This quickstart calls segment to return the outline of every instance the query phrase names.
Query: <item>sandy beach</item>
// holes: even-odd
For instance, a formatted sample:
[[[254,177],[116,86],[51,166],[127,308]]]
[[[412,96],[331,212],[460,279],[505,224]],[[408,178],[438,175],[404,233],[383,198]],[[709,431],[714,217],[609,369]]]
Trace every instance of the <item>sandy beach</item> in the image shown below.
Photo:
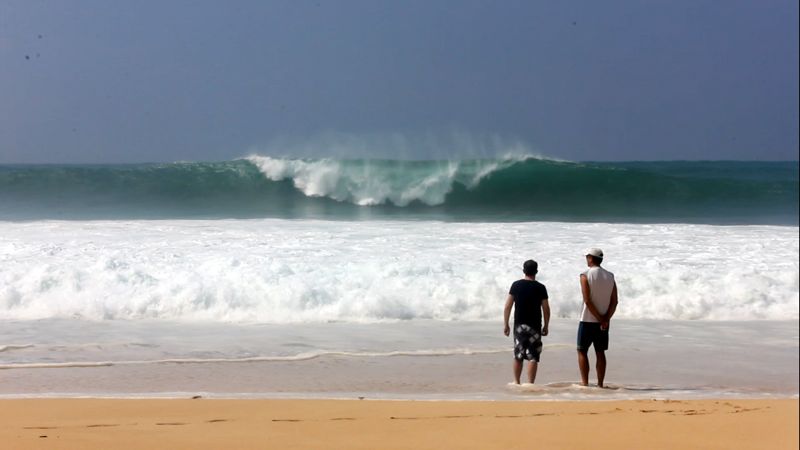
[[[64,449],[217,448],[357,448],[408,449],[474,448],[487,449],[535,448],[654,449],[692,448],[715,449],[798,449],[798,399],[749,400],[649,400],[578,402],[474,402],[337,400],[85,399],[23,399],[0,401],[0,439],[4,448],[23,449],[54,448]]]

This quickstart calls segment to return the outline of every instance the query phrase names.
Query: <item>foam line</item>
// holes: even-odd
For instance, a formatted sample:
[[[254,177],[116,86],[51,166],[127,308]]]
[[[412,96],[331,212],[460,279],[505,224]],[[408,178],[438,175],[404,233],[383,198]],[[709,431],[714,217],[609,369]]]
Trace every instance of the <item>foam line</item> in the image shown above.
[[[170,364],[215,364],[265,362],[295,362],[306,361],[324,357],[347,357],[358,358],[411,356],[416,357],[431,357],[461,355],[465,356],[508,352],[508,350],[490,349],[481,350],[467,349],[454,349],[452,350],[430,350],[379,352],[346,352],[342,351],[310,352],[287,356],[267,356],[236,358],[187,358],[144,360],[112,361],[61,362],[55,363],[30,363],[0,364],[0,370],[25,369],[91,368],[100,367],[141,365]]]
[[[23,344],[21,345],[0,345],[0,352],[8,352],[12,351],[25,349],[34,347],[36,345],[30,344]]]

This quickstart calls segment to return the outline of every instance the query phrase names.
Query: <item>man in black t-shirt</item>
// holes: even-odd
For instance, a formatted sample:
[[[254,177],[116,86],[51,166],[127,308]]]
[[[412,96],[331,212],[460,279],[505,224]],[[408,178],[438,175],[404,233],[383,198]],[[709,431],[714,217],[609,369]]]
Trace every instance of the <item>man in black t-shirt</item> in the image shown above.
[[[509,322],[512,306],[514,310],[514,362],[513,369],[516,384],[520,384],[523,360],[529,360],[528,377],[529,383],[534,384],[542,347],[541,337],[548,335],[548,330],[550,311],[546,287],[535,279],[538,269],[538,263],[532,260],[527,260],[523,265],[524,278],[514,282],[510,288],[504,311],[504,334],[509,337],[510,331]],[[544,326],[542,326],[542,315],[544,319]]]

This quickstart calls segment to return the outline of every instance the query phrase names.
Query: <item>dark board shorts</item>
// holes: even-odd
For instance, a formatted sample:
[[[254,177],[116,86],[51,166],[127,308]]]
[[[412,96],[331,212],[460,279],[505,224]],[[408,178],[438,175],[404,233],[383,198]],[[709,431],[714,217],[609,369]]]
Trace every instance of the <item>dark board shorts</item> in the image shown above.
[[[595,351],[604,351],[608,349],[609,341],[609,335],[608,330],[600,330],[600,323],[588,322],[580,322],[577,335],[577,349],[582,352],[588,351],[590,346],[594,345]]]

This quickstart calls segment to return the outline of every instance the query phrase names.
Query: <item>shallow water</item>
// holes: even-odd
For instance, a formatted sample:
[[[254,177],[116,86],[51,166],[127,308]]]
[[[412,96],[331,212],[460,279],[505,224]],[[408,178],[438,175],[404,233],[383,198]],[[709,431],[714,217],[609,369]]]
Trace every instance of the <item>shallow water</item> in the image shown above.
[[[295,325],[194,324],[155,322],[83,322],[60,320],[1,323],[0,396],[175,396],[388,398],[451,399],[564,399],[755,397],[798,396],[798,321],[755,321],[743,322],[614,320],[606,383],[611,389],[579,387],[574,345],[576,323],[572,320],[555,319],[546,342],[535,386],[511,387],[511,344],[498,322],[463,322],[415,321],[374,324],[339,323]]]

